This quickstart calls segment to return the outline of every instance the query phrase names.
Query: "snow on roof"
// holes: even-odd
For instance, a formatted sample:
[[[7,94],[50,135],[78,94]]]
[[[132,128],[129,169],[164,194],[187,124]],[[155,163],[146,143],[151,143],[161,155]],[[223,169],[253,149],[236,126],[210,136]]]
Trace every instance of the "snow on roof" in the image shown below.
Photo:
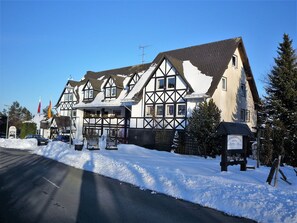
[[[188,60],[187,61],[183,61],[183,67],[184,75],[187,80],[190,84],[194,91],[192,94],[194,96],[196,95],[200,97],[204,95],[206,95],[211,85],[213,78],[204,74],[195,66]]]
[[[124,89],[121,90],[121,92],[117,98],[115,99],[106,100],[105,97],[103,87],[108,79],[105,79],[102,85],[101,86],[101,91],[96,95],[95,99],[91,102],[90,103],[80,102],[73,107],[76,108],[84,108],[103,107],[115,107],[122,106],[121,101],[125,96],[127,93],[128,92]],[[129,77],[121,75],[117,75],[121,77],[121,78],[125,77],[122,84],[124,85],[122,86],[126,86],[130,78],[131,77]]]
[[[157,65],[158,64],[152,64],[149,68],[148,70],[147,70],[143,73],[138,81],[133,88],[128,94],[122,101],[125,102],[133,102],[134,100],[135,95],[137,95],[142,89],[146,83],[148,79],[151,75],[152,73],[155,69]]]

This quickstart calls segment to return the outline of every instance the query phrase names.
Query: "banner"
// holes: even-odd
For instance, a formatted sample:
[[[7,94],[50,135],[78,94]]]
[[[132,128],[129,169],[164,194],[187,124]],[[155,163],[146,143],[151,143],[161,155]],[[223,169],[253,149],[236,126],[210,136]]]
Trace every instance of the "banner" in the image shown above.
[[[39,101],[37,113],[40,114],[41,110],[41,98]]]
[[[52,118],[52,111],[51,113],[52,107],[51,100],[50,100],[48,108],[48,118]]]

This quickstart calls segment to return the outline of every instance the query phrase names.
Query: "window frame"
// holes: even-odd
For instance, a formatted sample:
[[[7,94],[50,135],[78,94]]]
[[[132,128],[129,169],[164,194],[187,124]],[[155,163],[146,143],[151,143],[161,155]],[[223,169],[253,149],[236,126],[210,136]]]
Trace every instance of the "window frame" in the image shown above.
[[[156,78],[156,90],[164,90],[165,88],[165,80],[162,76],[162,78]],[[161,89],[160,85],[160,81],[163,81],[163,85]]]
[[[170,77],[167,78],[166,88],[169,89],[175,89],[176,87],[176,80],[174,76]],[[173,80],[173,84],[174,86],[173,87],[169,87],[169,80]]]
[[[146,105],[145,110],[145,117],[153,117],[154,113],[154,106],[152,105]],[[147,112],[150,111],[149,113]]]
[[[246,109],[241,109],[240,114],[240,118],[241,122],[245,122],[247,123],[251,121],[251,114],[250,110]]]
[[[163,117],[164,115],[164,105],[162,104],[159,104],[155,105],[155,116],[158,117]],[[158,112],[158,108],[159,108],[163,109],[161,110],[162,114],[158,114],[159,110]]]
[[[232,67],[234,67],[236,70],[238,67],[238,56],[234,54],[233,54],[231,59]]]
[[[175,108],[174,104],[166,104],[166,117],[173,117],[175,112]],[[172,110],[172,114],[169,114],[170,110],[169,106],[172,107],[173,111]]]
[[[241,83],[240,87],[241,91],[241,95],[242,97],[246,97],[246,92],[247,94],[246,90],[247,92],[246,88],[246,84],[245,83]]]
[[[227,77],[222,77],[222,89],[223,91],[227,91]]]
[[[116,97],[117,93],[117,89],[116,86],[112,86],[110,90],[111,90],[110,95],[111,98]]]
[[[185,117],[186,115],[187,107],[186,109],[186,104],[184,103],[182,104],[177,104],[176,107],[176,116],[179,117]],[[179,109],[180,111],[179,106],[184,106],[184,114],[179,114]]]

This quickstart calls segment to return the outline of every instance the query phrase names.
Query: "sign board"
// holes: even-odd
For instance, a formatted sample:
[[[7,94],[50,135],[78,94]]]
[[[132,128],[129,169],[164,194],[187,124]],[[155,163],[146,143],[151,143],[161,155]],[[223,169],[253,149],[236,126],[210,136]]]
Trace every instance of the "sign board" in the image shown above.
[[[242,135],[228,135],[227,140],[227,150],[242,150],[243,148],[243,139]]]
[[[10,126],[9,128],[9,132],[8,137],[11,138],[16,138],[16,136],[17,130],[15,126]]]

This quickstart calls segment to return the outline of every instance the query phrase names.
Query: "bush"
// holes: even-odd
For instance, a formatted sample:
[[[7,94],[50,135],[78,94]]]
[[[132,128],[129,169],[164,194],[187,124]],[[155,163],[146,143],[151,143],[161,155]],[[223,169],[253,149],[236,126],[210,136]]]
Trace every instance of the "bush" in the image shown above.
[[[35,134],[37,129],[36,124],[37,123],[22,123],[21,128],[21,132],[20,136],[21,138],[25,138],[27,135],[31,134]]]

